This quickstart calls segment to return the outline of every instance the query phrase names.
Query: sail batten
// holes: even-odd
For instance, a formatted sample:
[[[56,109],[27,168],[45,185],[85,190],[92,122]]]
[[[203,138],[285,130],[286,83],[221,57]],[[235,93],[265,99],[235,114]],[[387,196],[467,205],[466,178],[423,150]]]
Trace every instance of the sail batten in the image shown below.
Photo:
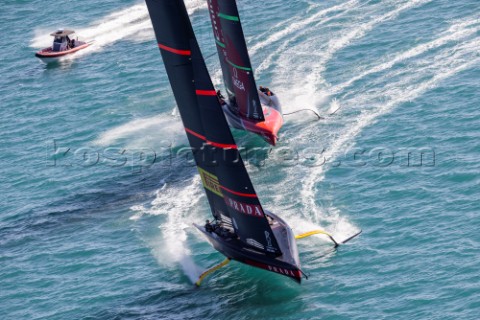
[[[159,48],[173,53],[181,55],[189,56],[191,55],[191,51],[187,50],[181,50],[173,48],[167,46],[162,44],[158,44]]]
[[[227,144],[210,141],[204,136],[188,128],[185,128],[185,131],[190,134],[205,141],[206,143],[215,147],[221,148],[224,149],[238,149],[237,145],[235,144]]]

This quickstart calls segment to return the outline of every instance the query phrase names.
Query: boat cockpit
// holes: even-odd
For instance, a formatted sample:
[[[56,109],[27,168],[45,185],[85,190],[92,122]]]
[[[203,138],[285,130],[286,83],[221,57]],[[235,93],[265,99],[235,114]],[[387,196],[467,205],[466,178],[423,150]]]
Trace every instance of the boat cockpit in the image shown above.
[[[52,51],[57,52],[59,52],[74,48],[76,40],[75,39],[71,39],[72,34],[74,34],[74,31],[70,30],[59,30],[51,34],[54,38],[52,46]]]

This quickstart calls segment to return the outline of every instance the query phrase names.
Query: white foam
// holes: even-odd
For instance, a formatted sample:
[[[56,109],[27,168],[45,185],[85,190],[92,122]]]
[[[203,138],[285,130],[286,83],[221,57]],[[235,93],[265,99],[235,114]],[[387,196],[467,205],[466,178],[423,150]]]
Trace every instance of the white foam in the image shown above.
[[[283,66],[297,65],[296,69],[301,73],[294,74],[291,69],[276,68],[280,74],[274,78],[275,82],[272,87],[280,88],[275,90],[281,94],[284,108],[286,112],[290,112],[294,109],[309,107],[310,108],[317,108],[327,100],[329,93],[324,90],[319,90],[320,87],[328,86],[323,78],[323,74],[326,65],[338,51],[346,47],[354,40],[362,37],[380,23],[396,18],[402,12],[417,6],[430,2],[432,0],[412,0],[398,6],[394,9],[367,22],[359,25],[353,21],[352,25],[347,25],[345,30],[340,31],[339,37],[334,35],[324,48],[318,46],[316,42],[312,48],[311,45],[301,49],[295,48],[297,54],[293,54],[289,51],[285,50],[289,44],[289,40],[286,41],[277,52],[285,52],[280,58],[278,65]],[[357,2],[350,0],[349,2],[327,9],[321,11],[314,15],[315,19],[311,20],[315,21],[326,12],[341,11],[336,15],[330,18],[330,19],[344,14],[355,8],[351,7]],[[257,69],[258,73],[271,64],[274,53],[271,53]],[[306,52],[305,56],[308,56],[307,63],[299,66],[300,59],[298,57],[299,52]],[[287,31],[281,31],[278,36],[272,35],[273,39],[285,33]],[[288,88],[282,89],[282,83],[288,84]],[[288,30],[295,30],[296,26],[285,29]],[[289,85],[293,82],[297,84],[293,88]],[[381,10],[382,6],[373,6]],[[265,45],[266,41],[260,44]],[[285,78],[289,80],[280,80]],[[262,47],[259,43],[258,47]]]
[[[184,183],[173,185],[164,184],[156,193],[156,197],[148,206],[144,205],[137,205],[130,208],[136,213],[130,219],[137,220],[146,215],[162,215],[166,216],[166,221],[159,226],[160,234],[158,238],[148,240],[153,254],[159,263],[168,267],[173,267],[180,265],[185,274],[193,284],[197,280],[202,271],[200,267],[195,264],[192,258],[192,254],[187,243],[189,229],[192,229],[189,223],[196,220],[203,221],[196,210],[200,199],[204,199],[203,192],[201,188],[200,178],[196,175]]]
[[[346,47],[353,41],[362,37],[379,24],[394,19],[400,14],[410,9],[430,2],[430,0],[416,0],[402,3],[389,12],[375,16],[371,20],[358,24],[345,25],[346,29],[339,30],[340,36],[333,36],[324,49],[316,47],[305,47],[305,44],[300,44],[293,48],[296,53],[307,52],[318,52],[318,56],[304,61],[300,60],[297,55],[288,50],[280,50],[280,61],[277,65],[296,66],[294,73],[290,68],[286,70],[276,69],[277,75],[273,78],[280,82],[288,73],[288,87],[285,93],[281,92],[283,104],[287,106],[295,106],[296,108],[315,107],[324,102],[329,95],[324,91],[318,91],[326,83],[323,78],[326,64],[333,58],[338,51]],[[437,63],[432,66],[431,59],[425,59],[425,69],[409,70],[403,70],[406,74],[398,74],[402,82],[394,83],[376,91],[363,93],[359,92],[351,97],[351,101],[342,101],[334,100],[330,102],[329,112],[333,112],[342,105],[342,111],[345,104],[347,108],[355,107],[356,102],[376,101],[380,98],[386,96],[390,98],[386,104],[376,104],[374,110],[363,110],[357,118],[342,120],[349,121],[348,128],[333,135],[328,143],[329,147],[324,156],[333,160],[338,153],[347,149],[366,126],[370,125],[378,117],[388,112],[400,103],[414,99],[433,86],[437,85],[442,80],[466,68],[474,62],[471,61],[464,65],[454,66],[460,61],[457,55],[452,57],[450,49],[446,49],[433,60]],[[309,212],[313,215],[304,217],[318,226],[322,225],[339,238],[345,238],[358,230],[332,206],[325,208],[320,207],[316,202],[318,196],[315,189],[316,183],[322,179],[326,169],[325,167],[317,167],[306,172],[302,182],[301,199],[306,208],[305,212]],[[397,56],[394,63],[404,59],[417,57],[433,48],[439,48],[448,43],[453,43],[457,40],[462,40],[478,31],[473,27],[475,20],[471,20],[460,23],[456,23],[444,34],[429,43],[420,45]],[[295,141],[309,141],[316,126],[305,127],[303,133],[296,134]],[[420,74],[437,69],[438,74],[426,79],[412,77],[411,74]],[[372,66],[365,72],[373,70],[385,71],[390,68],[388,62],[383,65]],[[474,52],[474,48],[458,47],[454,50],[463,50],[463,52]],[[302,225],[303,217],[297,218],[293,217],[294,225]],[[386,83],[390,82],[390,74],[380,79]],[[298,90],[302,92],[300,96],[303,104],[299,105]],[[307,224],[306,229],[314,226]],[[319,46],[316,41],[312,46]],[[292,89],[291,82],[296,84]],[[468,45],[475,47],[473,42]],[[406,90],[397,90],[402,87]],[[426,69],[429,64],[431,69]]]
[[[395,83],[391,83],[386,86],[384,90],[368,92],[362,97],[356,96],[352,98],[352,103],[356,103],[359,101],[369,101],[373,103],[381,97],[388,99],[386,103],[379,103],[370,111],[366,111],[362,112],[359,118],[351,122],[349,126],[330,144],[329,149],[323,154],[326,158],[334,159],[340,151],[346,151],[351,145],[353,141],[363,129],[371,124],[379,117],[389,112],[396,106],[402,103],[416,99],[426,91],[436,86],[442,81],[478,63],[480,58],[469,57],[480,49],[480,41],[476,38],[471,41],[458,45],[454,49],[448,48],[435,56],[434,59],[428,58],[423,61],[418,62],[417,65],[425,65],[422,67],[416,67],[409,70],[403,70],[399,81]],[[309,171],[309,175],[304,179],[303,183],[302,198],[317,215],[321,214],[316,209],[315,198],[315,184],[322,179],[325,172],[326,167],[320,167],[316,169]],[[425,79],[425,75],[434,72],[431,77]],[[386,75],[383,79],[391,79],[392,75]]]
[[[328,43],[326,50],[322,50],[319,54],[320,63],[316,64],[311,73],[315,76],[317,85],[326,85],[322,75],[325,70],[327,62],[331,60],[335,53],[349,45],[352,41],[363,37],[368,32],[374,28],[375,26],[379,24],[395,18],[400,14],[405,11],[432,1],[433,0],[413,0],[407,2],[388,12],[380,16],[375,18],[368,22],[354,27],[344,34],[339,38],[335,38]]]
[[[331,100],[329,109],[328,110],[328,114],[333,114],[338,112],[338,111],[341,107],[340,102],[335,98]]]
[[[479,27],[468,28],[480,23],[478,19],[469,20],[454,24],[445,32],[446,34],[436,39],[419,45],[399,54],[387,61],[374,67],[367,67],[365,71],[356,76],[351,78],[347,81],[336,86],[330,89],[331,94],[335,94],[343,90],[351,85],[355,82],[366,77],[366,76],[389,69],[400,62],[416,57],[428,51],[442,46],[448,43],[458,41],[478,32]]]
[[[208,8],[207,2],[203,0],[186,0],[185,3],[189,15],[192,15],[198,11],[203,10]]]
[[[136,119],[102,133],[94,142],[96,144],[102,146],[109,146],[123,142],[127,143],[126,147],[145,148],[150,147],[154,147],[157,142],[162,142],[162,146],[166,141],[172,146],[187,142],[181,121],[178,117],[164,114],[149,118]]]
[[[282,96],[283,106],[286,112],[290,112],[294,109],[308,108],[317,108],[325,102],[330,95],[326,90],[320,90],[321,86],[326,87],[326,83],[323,78],[323,74],[326,65],[338,51],[346,47],[354,40],[362,37],[370,30],[378,24],[395,18],[402,12],[417,6],[430,2],[432,0],[413,0],[402,4],[387,13],[378,16],[364,23],[358,24],[355,19],[351,24],[344,25],[344,29],[340,30],[339,35],[332,35],[324,48],[312,40],[308,41],[306,47],[301,44],[292,49],[296,52],[294,53],[287,49],[288,43],[288,39],[277,52],[282,52],[276,70],[277,74],[274,78],[275,83],[271,85]],[[330,9],[323,10],[314,15],[317,19],[325,11],[329,12],[341,10],[336,16],[337,17],[355,8],[351,7],[355,2],[349,2],[332,8],[336,10]],[[256,70],[260,72],[265,68],[270,65],[272,61],[273,53]],[[383,6],[381,5],[373,5],[374,9],[383,10]],[[368,11],[360,14],[371,16],[373,14]],[[291,64],[296,66],[292,73]],[[312,32],[309,28],[302,32]],[[309,57],[302,61],[301,56]],[[295,83],[296,85],[292,87],[290,83]],[[274,39],[279,36],[271,35]],[[295,25],[291,30],[295,30]],[[288,66],[283,68],[279,66]],[[261,47],[262,43],[257,46]]]
[[[355,6],[358,2],[358,0],[350,0],[348,2],[325,9],[318,12],[312,15],[305,19],[299,19],[300,17],[296,18],[300,21],[293,23],[289,24],[288,27],[284,28],[281,30],[273,33],[264,40],[253,45],[250,49],[250,54],[255,54],[259,50],[266,47],[271,45],[275,42],[280,40],[298,31],[303,29],[319,19],[327,15],[332,12],[351,8]]]
[[[278,52],[282,52],[289,48],[292,43],[306,33],[311,31],[311,29],[307,28],[309,24],[314,22],[325,16],[331,12],[339,12],[327,18],[323,19],[318,22],[317,26],[324,24],[333,19],[337,19],[355,9],[358,2],[357,0],[353,0],[333,7],[322,10],[318,12],[308,19],[304,19],[300,16],[296,16],[296,20],[300,19],[300,21],[293,24],[287,23],[285,24],[287,27],[280,31],[272,34],[268,39],[259,43],[252,47],[251,54],[253,54],[261,49],[263,49],[262,53],[266,51],[267,53],[266,57],[262,59],[262,61],[259,66],[255,69],[258,74],[272,67],[272,65]],[[271,52],[267,49],[273,42],[283,40],[283,41],[279,48]],[[316,51],[320,48],[316,48]]]

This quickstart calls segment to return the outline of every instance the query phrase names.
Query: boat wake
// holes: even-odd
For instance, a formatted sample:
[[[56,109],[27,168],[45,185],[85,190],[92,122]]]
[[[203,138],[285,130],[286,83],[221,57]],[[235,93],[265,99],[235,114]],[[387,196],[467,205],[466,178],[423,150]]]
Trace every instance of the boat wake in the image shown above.
[[[461,21],[452,21],[448,29],[441,31],[434,38],[401,51],[388,55],[352,72],[348,79],[335,85],[330,85],[326,78],[326,68],[340,50],[348,47],[366,36],[380,24],[397,19],[401,14],[428,4],[431,0],[392,1],[386,12],[383,3],[373,3],[367,8],[354,0],[315,12],[316,6],[311,6],[311,16],[292,24],[294,18],[276,25],[277,32],[273,32],[267,37],[259,37],[259,42],[253,44],[251,52],[260,55],[262,50],[277,43],[279,49],[271,50],[256,71],[260,77],[262,72],[273,72],[274,86],[282,100],[287,112],[296,111],[288,108],[323,107],[337,111],[342,116],[304,126],[299,130],[286,129],[281,142],[288,147],[290,143],[297,149],[305,149],[320,144],[326,148],[322,156],[332,161],[352,147],[357,137],[380,117],[389,113],[402,103],[415,100],[429,90],[437,87],[445,80],[480,63],[478,53],[480,49],[479,32],[480,24],[478,16],[467,17]],[[301,166],[277,169],[282,178],[281,183],[258,183],[259,179],[269,180],[267,170],[260,170],[258,176],[265,171],[265,177],[252,177],[266,209],[279,214],[294,228],[295,233],[301,233],[316,229],[323,229],[331,233],[340,241],[357,232],[358,228],[335,205],[335,198],[319,202],[324,196],[319,189],[321,181],[331,168],[327,165],[313,167]],[[180,223],[182,217],[187,221],[201,221],[210,215],[200,209],[205,206],[198,202],[203,197],[199,179],[195,178],[184,185],[162,187],[150,207],[140,206],[131,209],[137,213],[132,217],[136,219],[144,215],[166,215],[165,223],[161,225],[162,242],[155,245],[162,246],[166,243],[177,243],[178,247],[155,249],[156,256],[171,255],[173,260],[181,264],[186,274],[196,274],[198,269],[188,257],[192,254],[188,249],[188,228]],[[110,131],[99,138],[98,144],[108,144],[120,137],[130,138],[154,125],[148,120],[128,124]],[[358,19],[352,19],[333,30],[331,36],[326,40],[319,37],[316,28],[354,12]],[[365,82],[361,90],[347,90],[360,81]],[[335,132],[326,132],[325,124],[334,125]],[[302,41],[302,36],[307,34],[308,41]],[[267,167],[277,165],[267,161]],[[216,74],[215,79],[220,83],[220,76]],[[175,237],[176,241],[165,241]],[[295,129],[295,123],[289,127]],[[298,84],[292,88],[292,83]],[[315,57],[311,58],[312,51]]]
[[[273,85],[282,97],[285,106],[310,107],[314,104],[314,108],[324,104],[333,97],[328,108],[343,111],[362,110],[351,115],[347,112],[337,119],[328,120],[341,128],[333,134],[325,132],[323,139],[327,136],[326,151],[321,155],[332,161],[352,147],[356,137],[379,117],[390,112],[401,103],[416,99],[428,90],[436,87],[444,80],[474,65],[479,62],[476,53],[479,47],[478,35],[480,22],[478,16],[452,22],[449,29],[439,34],[436,38],[393,56],[386,56],[379,64],[367,66],[346,81],[335,86],[330,86],[324,77],[326,67],[339,50],[347,47],[356,40],[365,36],[379,24],[395,19],[402,13],[430,2],[430,0],[405,1],[385,13],[375,15],[361,24],[353,23],[338,31],[338,36],[333,35],[329,41],[310,41],[290,47],[289,40],[285,39],[282,49],[270,54],[257,71],[270,62],[274,65],[276,83]],[[340,239],[345,238],[359,230],[331,202],[326,205],[321,205],[318,200],[324,197],[318,190],[318,184],[329,169],[327,165],[318,167],[287,170],[291,178],[283,184],[291,186],[296,181],[301,181],[300,201],[299,205],[303,205],[305,214],[299,216],[298,211],[285,217],[291,226],[300,232],[322,227]],[[294,130],[285,137],[284,141],[292,140],[298,148],[309,148],[319,135],[319,124],[312,124],[299,130]],[[357,81],[366,80],[370,74],[379,74],[383,75],[367,85],[375,87],[369,90],[343,92]],[[278,41],[283,36],[290,36],[287,28],[272,36],[272,40]],[[315,61],[302,59],[302,55],[307,52],[316,55]],[[277,212],[289,212],[289,204],[278,205]],[[410,64],[392,71],[392,67],[408,60]],[[335,11],[334,16],[343,14],[349,9],[338,6],[344,11]],[[282,66],[288,66],[296,65],[295,69],[282,70]],[[254,47],[260,51],[262,45],[267,45],[262,42]],[[312,29],[305,29],[299,33],[311,33]],[[291,83],[296,83],[296,89],[292,89]],[[291,192],[290,188],[281,192]],[[318,43],[327,43],[323,47]],[[342,98],[334,96],[343,94]]]
[[[187,141],[180,119],[170,115],[163,114],[150,118],[136,119],[102,133],[94,142],[95,145],[106,147],[116,145],[120,145],[127,149],[149,148],[155,150],[168,146],[172,147],[178,145],[186,145]]]
[[[123,39],[135,40],[139,34],[148,34],[148,39],[154,39],[151,22],[149,18],[147,9],[145,4],[137,4],[110,14],[94,22],[88,27],[83,28],[74,26],[67,26],[70,28],[74,28],[80,40],[94,43],[91,46],[78,52],[74,55],[69,56],[62,58],[65,60],[71,60],[87,54],[100,51],[109,46]],[[50,46],[52,39],[48,35],[52,30],[42,27],[34,31],[34,37],[30,42],[30,47],[38,49]],[[207,7],[205,1],[194,0],[185,1],[189,14],[191,15]]]
[[[195,264],[192,258],[192,254],[189,248],[187,230],[192,226],[186,222],[205,220],[203,215],[196,211],[199,201],[204,199],[203,192],[201,188],[200,178],[194,175],[193,179],[173,185],[165,183],[161,189],[157,190],[155,199],[151,203],[130,207],[134,214],[130,219],[135,221],[140,219],[143,215],[165,216],[165,220],[158,226],[160,233],[157,237],[151,238],[146,240],[159,264],[171,268],[175,269],[177,265],[180,265],[184,273],[189,279],[194,284],[203,270],[203,268]]]
[[[332,160],[341,153],[346,151],[353,146],[353,141],[362,131],[366,127],[373,123],[377,118],[390,112],[397,106],[402,103],[414,100],[428,90],[434,88],[442,81],[478,63],[479,59],[475,56],[480,48],[478,37],[453,47],[448,47],[437,53],[415,62],[411,62],[410,66],[399,70],[392,71],[381,77],[383,88],[370,90],[357,94],[352,93],[351,97],[342,101],[342,108],[357,108],[369,105],[368,110],[364,109],[360,116],[350,119],[344,130],[338,134],[330,143],[324,157]],[[316,196],[315,186],[324,176],[326,167],[322,167],[315,170],[311,170],[304,181],[302,193],[304,198],[314,209]],[[434,46],[421,45],[398,56],[391,61],[396,61],[401,57],[406,57],[413,52],[420,52],[428,47],[434,48]],[[478,26],[472,30],[454,33],[454,37],[450,41],[462,39],[465,35],[471,35],[478,32]],[[392,63],[388,62],[369,69],[372,72],[386,70]],[[430,43],[440,43],[448,38],[444,36]],[[334,90],[340,87],[348,87],[351,80],[337,86]],[[399,77],[397,81],[387,80],[395,78],[395,76]],[[351,79],[361,79],[360,75]],[[456,26],[450,29],[455,30]],[[303,139],[307,139],[304,134]]]
[[[478,18],[474,18],[466,21],[463,19],[459,22],[454,22],[449,29],[441,34],[441,36],[433,40],[419,45],[406,51],[401,53],[379,65],[366,67],[357,75],[347,81],[329,89],[331,96],[341,92],[355,83],[355,82],[365,78],[370,75],[384,71],[391,68],[397,64],[404,61],[421,55],[429,51],[443,46],[449,43],[453,43],[469,37],[477,32],[480,22]]]
[[[479,59],[474,57],[480,48],[477,38],[459,45],[447,48],[434,55],[412,63],[408,68],[392,71],[381,77],[383,88],[377,88],[360,93],[350,93],[351,97],[342,101],[342,110],[364,107],[360,114],[351,119],[347,120],[343,130],[337,133],[331,141],[327,142],[328,147],[323,156],[332,161],[339,155],[345,153],[353,146],[355,138],[368,126],[374,123],[376,119],[390,112],[397,106],[402,103],[414,100],[428,90],[434,88],[444,80],[478,63]],[[321,167],[309,171],[303,181],[302,196],[303,200],[314,213],[314,220],[321,221],[327,218],[317,204],[318,192],[316,188],[318,182],[322,180],[329,167]],[[337,86],[332,93],[338,92],[338,88],[350,86],[352,79],[359,80],[368,73],[379,72],[387,69],[398,61],[426,48],[435,46],[421,45],[416,48],[399,55],[390,62],[376,66],[344,83]],[[467,34],[474,34],[470,32],[458,32],[451,36],[451,40],[458,40]],[[431,42],[437,44],[447,40],[447,36]],[[308,139],[306,134],[299,138]],[[398,81],[392,81],[396,77]]]
[[[249,51],[253,55],[265,48],[265,47],[270,46],[274,43],[287,38],[291,38],[292,35],[305,30],[310,25],[315,22],[319,21],[330,13],[339,12],[334,16],[336,17],[347,12],[358,5],[358,0],[353,0],[322,10],[313,14],[305,19],[301,19],[297,16],[280,24],[279,25],[280,30],[271,34],[262,41],[255,44],[251,47]],[[263,70],[263,68],[268,67],[268,64],[262,64],[257,68],[257,72]],[[310,9],[318,5],[311,4]],[[291,21],[297,21],[292,24]],[[288,27],[285,28],[286,24]]]

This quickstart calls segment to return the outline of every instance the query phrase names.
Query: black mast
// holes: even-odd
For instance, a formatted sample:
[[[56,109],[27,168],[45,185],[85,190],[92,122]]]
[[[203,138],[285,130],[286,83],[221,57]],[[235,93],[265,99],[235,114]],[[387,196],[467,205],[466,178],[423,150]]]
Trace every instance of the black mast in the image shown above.
[[[237,107],[241,116],[254,120],[261,121],[265,120],[259,97],[244,35],[237,7],[235,0],[208,0],[209,10],[213,30],[218,53],[230,102]]]
[[[146,0],[147,5],[155,32],[158,44],[188,138],[214,217],[222,220],[222,215],[230,218],[235,232],[244,243],[268,254],[278,256],[282,254],[247,172],[229,128],[203,59],[184,4],[183,0]]]

